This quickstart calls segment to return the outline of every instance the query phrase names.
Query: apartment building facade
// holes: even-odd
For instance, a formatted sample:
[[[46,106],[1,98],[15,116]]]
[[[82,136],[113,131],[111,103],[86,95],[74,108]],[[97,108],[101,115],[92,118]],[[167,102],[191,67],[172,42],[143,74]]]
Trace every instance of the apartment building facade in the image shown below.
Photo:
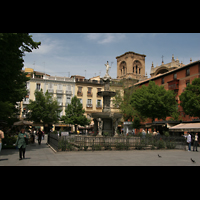
[[[182,121],[191,121],[199,119],[196,117],[191,117],[185,114],[182,107],[180,105],[180,101],[179,97],[181,94],[185,89],[188,84],[192,84],[192,81],[196,78],[200,78],[200,60],[193,62],[190,59],[190,63],[181,67],[172,70],[152,77],[146,80],[134,84],[134,86],[141,87],[144,85],[148,86],[149,82],[150,81],[154,81],[156,85],[162,85],[167,90],[172,90],[175,92],[176,96],[176,100],[178,104],[178,110],[180,113],[180,117]],[[168,124],[164,122],[162,125],[162,120],[157,120],[157,119],[154,121],[159,121],[159,125],[163,126]],[[150,119],[145,122],[145,124],[152,123]],[[166,120],[170,120],[170,116],[166,118]]]
[[[90,118],[90,114],[96,112],[102,112],[103,106],[103,98],[97,95],[98,92],[104,90],[104,85],[103,81],[100,80],[100,76],[94,77],[90,79],[85,79],[85,77],[84,76],[74,75],[75,76],[70,76],[75,79],[76,83],[75,92],[75,94],[82,104],[83,105],[83,109],[85,109],[85,113],[86,117]]]
[[[21,112],[20,117],[21,119],[25,118],[28,111],[27,108],[27,104],[29,104],[29,100],[35,100],[35,96],[34,94],[35,90],[41,90],[41,88],[44,93],[48,90],[48,92],[53,94],[53,98],[55,98],[58,102],[61,110],[60,117],[65,114],[65,109],[70,102],[71,104],[71,99],[75,94],[75,79],[73,78],[65,77],[51,76],[47,74],[40,72],[34,71],[33,69],[29,68],[25,68],[25,72],[28,73],[27,77],[30,77],[30,79],[26,84],[28,92],[27,96],[25,97],[21,103]]]

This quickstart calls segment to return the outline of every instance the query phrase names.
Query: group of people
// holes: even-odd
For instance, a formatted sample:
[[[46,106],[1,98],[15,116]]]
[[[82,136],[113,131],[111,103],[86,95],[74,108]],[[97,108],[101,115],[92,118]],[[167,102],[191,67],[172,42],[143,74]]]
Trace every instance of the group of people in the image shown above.
[[[154,136],[156,136],[160,134],[158,130],[157,133],[154,129],[154,132],[150,133],[148,130],[148,132],[143,129],[141,133],[143,137],[144,136],[147,134],[150,134]],[[131,135],[136,135],[134,131],[132,129]],[[129,134],[130,133],[125,134],[128,136]]]
[[[16,142],[14,146],[18,146],[17,147],[19,150],[19,160],[22,160],[22,156],[24,160],[25,158],[25,154],[26,146],[28,143],[29,136],[26,132],[25,134],[25,127],[22,127],[18,134],[18,137]],[[35,135],[39,138],[36,139],[38,139],[38,143],[40,146],[41,142],[42,136],[44,140],[44,132],[43,132],[39,129],[38,131],[34,130],[32,130],[31,136],[32,140],[33,138],[32,143],[34,143]],[[2,145],[2,139],[4,139],[4,133],[0,128],[0,151],[1,153]]]
[[[26,145],[27,145],[26,138],[28,141],[29,137],[27,133],[25,133],[25,128],[23,127],[19,133],[18,136],[18,138],[15,145],[18,147],[19,151],[19,160],[22,160],[22,153],[23,155],[23,159],[25,159],[25,155]],[[38,143],[40,146],[42,137],[44,138],[44,132],[41,131],[41,129],[37,130],[39,131],[33,130],[32,131],[31,137],[33,138],[32,142],[34,143],[35,134],[36,136],[37,134],[38,139]]]
[[[19,160],[22,160],[22,155],[23,157],[24,160],[25,158],[25,151],[27,143],[27,141],[29,138],[28,134],[26,132],[25,134],[25,129],[26,128],[22,127],[18,135],[18,137],[15,145],[18,147],[19,151]],[[198,133],[196,133],[193,137],[188,131],[187,136],[183,135],[186,139],[187,138],[188,147],[188,151],[191,151],[191,143],[193,140],[193,152],[196,147],[196,151],[199,151],[197,150],[198,142]],[[32,131],[31,137],[35,135],[37,135],[38,139],[38,143],[40,146],[42,137],[44,137],[44,132],[42,132],[39,128],[38,132],[35,130]],[[0,152],[2,148],[2,140],[4,137],[4,132],[0,130]],[[160,132],[156,132],[152,134],[154,135],[158,135],[159,133]],[[144,132],[143,130],[143,134],[145,134]],[[34,140],[33,141],[34,143]]]
[[[181,136],[185,136],[183,137],[187,138],[188,150],[189,151],[191,151],[191,144],[193,140],[193,152],[196,146],[196,151],[199,151],[197,150],[198,140],[198,133],[197,133],[193,136],[188,132],[187,131],[187,136],[183,135]]]
[[[38,143],[40,146],[41,142],[41,139],[44,139],[44,135],[45,135],[43,130],[42,132],[40,128],[37,132],[36,129],[33,129],[31,133],[31,142],[34,143],[35,143],[35,136],[37,136]]]
[[[25,153],[27,142],[27,141],[29,138],[28,134],[26,133],[25,132],[25,128],[23,128],[25,127],[21,128],[21,130],[18,135],[18,138],[15,145],[18,147],[19,151],[19,160],[22,160],[22,153],[23,155],[23,159],[25,159]],[[31,136],[32,137],[33,135],[37,135],[38,139],[38,143],[40,146],[42,137],[44,137],[44,132],[43,132],[39,129],[37,133],[36,130],[33,130]],[[33,136],[33,141],[32,141],[34,144],[34,138]]]

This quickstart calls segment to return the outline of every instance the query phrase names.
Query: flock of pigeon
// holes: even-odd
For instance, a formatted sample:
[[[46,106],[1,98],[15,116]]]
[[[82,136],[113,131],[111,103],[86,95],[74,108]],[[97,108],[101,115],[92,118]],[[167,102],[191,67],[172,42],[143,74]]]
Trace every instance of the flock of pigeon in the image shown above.
[[[191,157],[191,161],[194,163],[196,163],[195,160],[194,161]],[[161,158],[162,156],[161,157],[158,153],[158,157]]]

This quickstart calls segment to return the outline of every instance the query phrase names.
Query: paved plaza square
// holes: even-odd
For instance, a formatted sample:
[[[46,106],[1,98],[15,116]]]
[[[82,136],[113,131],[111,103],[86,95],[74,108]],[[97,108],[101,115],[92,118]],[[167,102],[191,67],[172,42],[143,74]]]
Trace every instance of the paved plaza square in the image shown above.
[[[28,145],[26,151],[26,159],[19,160],[18,150],[14,149],[2,150],[0,154],[0,166],[200,166],[200,152],[193,151],[189,152],[184,150],[137,150],[109,151],[70,151],[54,153],[46,144],[46,140],[42,140],[42,144],[38,145],[37,143]],[[194,163],[190,160],[191,158],[196,161]],[[161,157],[157,157],[159,153]]]

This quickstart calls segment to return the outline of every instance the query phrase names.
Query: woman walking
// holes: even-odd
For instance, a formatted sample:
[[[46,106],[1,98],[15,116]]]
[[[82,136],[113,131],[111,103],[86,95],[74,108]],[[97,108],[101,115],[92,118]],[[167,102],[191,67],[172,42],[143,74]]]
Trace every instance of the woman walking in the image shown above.
[[[18,138],[16,142],[16,144],[19,150],[19,160],[22,160],[22,152],[23,154],[23,159],[25,159],[25,153],[26,143],[26,139],[28,139],[28,135],[26,133],[25,135],[25,130],[23,127],[18,135]]]

